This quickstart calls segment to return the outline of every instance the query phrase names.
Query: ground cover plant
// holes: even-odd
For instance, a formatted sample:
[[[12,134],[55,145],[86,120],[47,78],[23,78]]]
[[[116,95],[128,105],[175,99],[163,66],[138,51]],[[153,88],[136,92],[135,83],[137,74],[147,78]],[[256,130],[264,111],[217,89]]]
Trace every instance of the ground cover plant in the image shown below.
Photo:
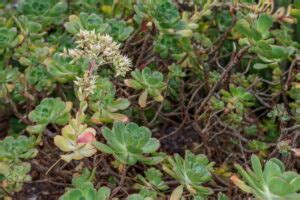
[[[300,1],[296,0],[19,0],[0,0],[0,199],[13,199],[106,200],[110,199],[147,200],[165,199],[176,200],[190,199],[201,200],[257,199],[262,200],[300,200]]]

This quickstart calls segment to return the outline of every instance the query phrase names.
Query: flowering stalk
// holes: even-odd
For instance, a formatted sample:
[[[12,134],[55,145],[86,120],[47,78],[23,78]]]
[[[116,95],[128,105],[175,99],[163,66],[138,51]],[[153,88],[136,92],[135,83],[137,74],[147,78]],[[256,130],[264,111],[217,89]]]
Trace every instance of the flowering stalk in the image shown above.
[[[74,81],[75,85],[78,87],[77,90],[77,98],[79,99],[80,103],[79,109],[76,115],[76,119],[78,127],[84,120],[85,116],[85,114],[84,113],[88,106],[87,100],[90,94],[92,94],[95,87],[96,80],[97,76],[93,75],[94,72],[96,67],[95,62],[94,60],[91,60],[89,64],[89,68],[88,71],[85,72],[83,77],[81,78],[77,77],[77,81]]]
[[[96,130],[84,124],[85,114],[88,105],[87,100],[89,95],[92,94],[93,90],[95,87],[95,82],[96,76],[93,74],[95,67],[93,59],[90,63],[89,70],[85,72],[83,78],[77,78],[77,81],[74,82],[77,87],[77,96],[80,102],[80,105],[75,117],[75,119],[71,119],[68,125],[65,126],[62,130],[62,135],[58,135],[54,138],[54,142],[62,151],[69,152],[73,153],[66,155],[62,155],[61,158],[67,162],[70,162],[72,159],[79,160],[85,157],[89,157],[96,153],[96,149],[90,144],[95,140]]]
[[[76,42],[77,46],[73,49],[64,50],[63,54],[72,57],[74,62],[80,59],[88,59],[89,63],[89,67],[88,69],[81,78],[77,77],[75,83],[77,91],[77,97],[80,101],[80,105],[75,117],[75,119],[71,119],[68,125],[65,126],[62,130],[62,135],[57,135],[54,139],[55,145],[65,152],[73,152],[66,155],[62,155],[61,158],[69,163],[72,159],[79,160],[85,157],[89,157],[96,153],[96,149],[91,143],[95,140],[96,130],[84,124],[85,112],[88,106],[88,97],[95,91],[97,75],[94,75],[100,66],[108,64],[112,64],[115,68],[116,72],[116,77],[120,75],[124,76],[130,68],[131,64],[130,60],[126,56],[122,56],[119,49],[120,45],[113,41],[111,37],[107,35],[96,34],[95,31],[80,31]]]

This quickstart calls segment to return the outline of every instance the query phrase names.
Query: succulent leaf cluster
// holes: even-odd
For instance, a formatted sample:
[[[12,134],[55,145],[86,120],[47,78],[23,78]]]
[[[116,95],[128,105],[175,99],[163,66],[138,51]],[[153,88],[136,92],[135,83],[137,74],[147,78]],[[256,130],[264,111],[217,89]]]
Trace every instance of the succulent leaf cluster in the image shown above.
[[[224,110],[227,114],[228,115],[224,116],[224,120],[228,121],[229,122],[233,125],[239,126],[248,108],[254,105],[255,105],[255,100],[254,96],[243,87],[237,87],[232,84],[231,84],[228,91],[223,89],[220,92],[221,96],[219,100],[215,95],[211,100],[211,105],[213,109],[218,110]]]
[[[115,40],[120,41],[125,41],[130,35],[133,31],[133,29],[131,26],[127,26],[126,22],[122,20],[108,19],[96,14],[89,14],[84,12],[80,12],[79,16],[75,15],[70,15],[69,17],[69,21],[64,24],[65,27],[67,31],[73,34],[76,34],[80,32],[80,30],[84,30],[91,31],[95,30],[96,33],[107,34],[111,35]]]
[[[8,162],[13,161],[18,161],[24,159],[28,159],[32,158],[36,156],[38,152],[35,148],[36,142],[34,137],[30,137],[22,136],[22,135],[15,138],[11,136],[6,137],[4,140],[0,141],[0,161],[4,161]]]
[[[130,105],[130,103],[128,99],[124,98],[115,98],[116,92],[112,82],[110,81],[106,78],[102,78],[98,77],[96,81],[95,86],[94,93],[90,95],[89,100],[89,106],[94,112],[94,113],[91,119],[94,123],[110,123],[114,121],[128,122],[128,117],[124,114],[118,112],[127,109]]]
[[[79,177],[74,177],[72,180],[72,185],[73,187],[68,189],[62,196],[60,196],[59,200],[64,200],[85,199],[91,199],[104,200],[108,200],[111,192],[109,188],[107,187],[100,187],[98,190],[94,187],[91,179],[93,178],[93,172],[91,172],[85,168],[82,173]]]
[[[27,182],[31,181],[31,176],[27,174],[29,173],[31,169],[31,165],[30,164],[26,162],[22,162],[17,164],[13,163],[0,162],[0,184],[1,182],[0,191],[1,193],[10,192],[8,193],[18,192],[23,189],[23,184]]]
[[[137,178],[138,182],[139,183],[135,184],[135,188],[139,189],[140,191],[140,193],[139,194],[144,197],[148,197],[157,198],[161,191],[163,192],[164,191],[168,189],[169,189],[169,187],[163,180],[163,176],[162,172],[155,168],[151,167],[145,172],[145,176],[138,174],[136,178]]]
[[[242,180],[237,177],[238,176],[233,176],[231,179],[239,188],[245,192],[253,194],[257,199],[264,199],[268,200],[281,199],[299,199],[299,194],[300,186],[299,184],[300,180],[300,176],[296,172],[290,171],[285,171],[285,167],[281,161],[275,158],[268,160],[265,164],[263,169],[261,162],[257,156],[253,155],[251,158],[252,171],[251,169],[245,169],[237,163],[236,166],[237,169],[242,178]]]
[[[243,46],[243,44],[251,46],[250,51],[257,53],[259,58],[260,58],[261,62],[255,63],[253,67],[256,69],[263,69],[268,67],[269,65],[276,64],[281,61],[288,58],[295,51],[293,46],[287,47],[289,46],[281,46],[274,44],[275,40],[272,38],[269,30],[273,25],[274,18],[267,13],[263,13],[259,15],[257,21],[254,23],[250,23],[245,19],[239,19],[235,27],[235,28],[243,37],[239,41]]]
[[[3,191],[11,193],[20,191],[22,188],[24,183],[30,181],[32,177],[28,174],[31,169],[31,165],[27,162],[22,161],[33,158],[37,155],[38,151],[35,147],[36,145],[36,141],[35,137],[18,136],[17,139],[11,136],[7,136],[4,140],[0,141],[0,193],[4,192]]]
[[[163,199],[177,200],[190,199],[199,200],[214,199],[223,200],[248,198],[262,200],[300,200],[300,182],[298,162],[300,151],[298,146],[300,121],[300,2],[292,0],[140,0],[0,0],[0,199],[10,199],[30,197],[40,199],[59,194],[61,200],[106,199],[150,200]]]
[[[51,24],[57,24],[61,23],[62,17],[66,12],[68,8],[68,4],[64,1],[56,0],[43,1],[35,0],[21,0],[18,4],[17,9],[19,13],[27,16],[31,19],[35,21],[40,22],[42,25],[47,26]]]
[[[149,0],[151,1],[140,0],[135,7],[135,13],[136,11],[135,20],[140,23],[144,19],[145,19],[153,22],[158,29],[166,33],[171,34],[175,34],[180,35],[184,37],[188,37],[192,35],[192,29],[197,28],[197,24],[192,22],[187,22],[181,17],[177,7],[172,1],[168,0]]]
[[[157,155],[154,154],[158,149],[160,145],[159,141],[156,139],[151,137],[151,132],[147,127],[139,126],[135,123],[131,122],[127,124],[120,122],[115,122],[112,129],[106,127],[102,129],[102,134],[108,143],[106,144],[99,142],[94,142],[94,146],[100,151],[108,154],[112,154],[120,163],[129,165],[133,165],[139,162],[150,165],[156,164],[160,162],[164,159],[162,155],[157,154]]]
[[[61,157],[64,161],[69,162],[74,159],[76,160],[80,160],[85,157],[89,157],[96,153],[96,150],[92,144],[92,142],[96,140],[95,137],[96,133],[95,129],[88,127],[86,126],[88,125],[82,124],[78,125],[76,120],[72,119],[69,124],[62,128],[62,132],[61,135],[58,135],[54,137],[54,142],[57,147],[61,150],[70,154],[62,155],[61,156]]]
[[[52,58],[47,65],[47,69],[50,75],[56,80],[61,83],[65,83],[69,81],[74,80],[79,74],[82,70],[78,63],[73,63],[73,62],[72,58],[64,56],[61,56],[60,53],[55,53]]]
[[[204,197],[213,193],[211,189],[202,185],[203,184],[211,180],[212,176],[211,174],[214,163],[209,161],[205,155],[201,154],[196,155],[189,151],[186,151],[184,158],[177,154],[174,155],[174,158],[168,156],[168,164],[163,165],[164,171],[174,178],[179,181],[181,185],[185,186],[190,193]]]
[[[9,93],[13,91],[13,90],[16,86],[16,83],[20,75],[20,73],[17,68],[11,68],[13,67],[6,68],[0,67],[1,71],[0,72],[0,98],[6,97]]]
[[[30,112],[28,117],[31,121],[37,123],[34,125],[28,126],[27,129],[30,133],[40,133],[45,129],[47,125],[53,123],[53,124],[62,125],[66,124],[69,120],[70,115],[69,113],[72,107],[72,103],[70,102],[63,102],[61,99],[57,98],[44,98],[40,103],[34,110]]]
[[[10,49],[16,46],[20,41],[21,40],[17,37],[18,33],[16,28],[14,27],[10,28],[6,27],[0,27],[0,52],[2,55],[5,51]]]
[[[129,87],[133,88],[136,90],[142,90],[142,92],[139,97],[139,104],[141,107],[145,107],[147,103],[147,101],[148,95],[154,98],[154,100],[159,102],[163,101],[164,97],[163,98],[162,92],[165,88],[164,78],[163,74],[157,71],[152,71],[150,68],[146,67],[141,71],[137,69],[135,71],[131,72],[131,75],[133,79],[127,79],[125,80],[125,84]]]

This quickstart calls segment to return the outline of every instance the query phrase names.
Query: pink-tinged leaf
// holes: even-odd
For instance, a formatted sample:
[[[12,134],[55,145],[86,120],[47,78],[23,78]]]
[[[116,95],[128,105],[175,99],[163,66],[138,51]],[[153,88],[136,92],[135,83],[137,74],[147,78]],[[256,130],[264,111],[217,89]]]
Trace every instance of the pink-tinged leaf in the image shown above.
[[[297,157],[300,157],[300,148],[293,148],[295,149],[290,149],[295,153],[293,154]]]
[[[230,176],[232,177],[230,178],[233,183],[242,190],[246,192],[246,193],[250,193],[252,192],[251,188],[247,185],[246,184],[245,182],[240,179],[235,175],[232,175],[234,176]]]
[[[83,143],[87,144],[85,143],[90,143],[96,140],[95,137],[95,135],[91,132],[86,132],[78,136],[77,141],[77,143]]]
[[[140,96],[139,98],[139,102],[138,100],[140,107],[144,108],[145,106],[146,108],[148,94],[147,90],[144,90]]]

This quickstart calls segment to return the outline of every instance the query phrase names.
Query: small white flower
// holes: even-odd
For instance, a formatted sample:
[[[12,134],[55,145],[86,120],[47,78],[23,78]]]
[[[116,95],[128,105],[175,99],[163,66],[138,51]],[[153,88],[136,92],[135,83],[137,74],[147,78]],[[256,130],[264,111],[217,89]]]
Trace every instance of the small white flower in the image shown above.
[[[120,51],[120,44],[114,41],[112,37],[108,35],[102,35],[93,31],[80,30],[80,31],[77,35],[76,48],[72,49],[64,49],[62,55],[67,55],[73,58],[75,61],[81,58],[87,58],[90,60],[94,60],[97,66],[100,66],[106,64],[113,64],[116,72],[116,76],[125,76],[126,72],[130,71],[131,63],[130,59],[122,55]]]

